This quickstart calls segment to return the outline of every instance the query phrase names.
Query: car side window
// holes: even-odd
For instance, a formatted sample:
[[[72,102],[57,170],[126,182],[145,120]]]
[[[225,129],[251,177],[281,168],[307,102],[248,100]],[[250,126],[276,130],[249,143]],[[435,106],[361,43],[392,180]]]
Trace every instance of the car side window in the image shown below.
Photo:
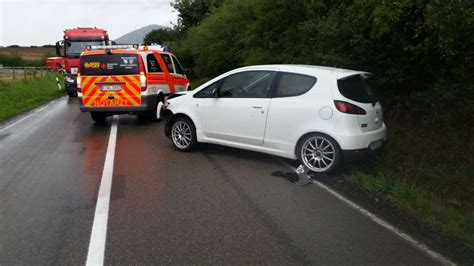
[[[268,93],[273,79],[275,77],[276,73],[272,71],[247,71],[245,72],[237,73],[229,76],[225,78],[220,89],[219,94],[219,98],[263,98],[268,97]]]
[[[172,56],[172,60],[174,64],[176,71],[177,74],[184,75],[186,74],[184,70],[179,62],[175,56]]]
[[[148,72],[152,73],[163,72],[160,66],[158,61],[154,55],[155,54],[148,54],[146,58],[147,64],[147,66]]]
[[[168,72],[172,73],[176,73],[175,72],[173,65],[172,60],[170,56],[171,55],[165,54],[160,54],[167,68]]]
[[[275,97],[288,97],[301,95],[309,91],[315,84],[317,79],[314,77],[305,75],[290,73],[280,73],[278,84],[277,83]]]
[[[193,97],[196,98],[208,98],[215,97],[213,94],[214,91],[219,88],[219,87],[222,83],[220,79],[219,81],[215,82],[212,84],[201,90],[195,94],[194,95]]]

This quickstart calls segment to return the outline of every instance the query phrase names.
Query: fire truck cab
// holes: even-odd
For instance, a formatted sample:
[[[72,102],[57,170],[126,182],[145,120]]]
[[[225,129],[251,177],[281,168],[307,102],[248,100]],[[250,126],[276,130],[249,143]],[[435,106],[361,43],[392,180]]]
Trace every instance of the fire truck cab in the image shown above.
[[[86,46],[95,45],[104,45],[109,44],[108,32],[106,30],[94,27],[77,27],[79,28],[68,29],[64,30],[63,40],[56,42],[56,53],[57,57],[51,58],[47,58],[46,60],[48,68],[55,70],[62,70],[64,73],[64,86],[65,90],[70,97],[75,97],[77,94],[77,88],[76,79],[79,61],[79,56]]]
[[[104,123],[107,117],[116,114],[136,114],[147,117],[153,120],[159,120],[161,116],[161,110],[166,97],[174,92],[187,91],[190,87],[190,83],[183,68],[176,57],[165,47],[160,46],[116,45],[89,46],[80,56],[79,69],[77,80],[80,110],[84,112],[90,112],[93,120],[97,123]]]

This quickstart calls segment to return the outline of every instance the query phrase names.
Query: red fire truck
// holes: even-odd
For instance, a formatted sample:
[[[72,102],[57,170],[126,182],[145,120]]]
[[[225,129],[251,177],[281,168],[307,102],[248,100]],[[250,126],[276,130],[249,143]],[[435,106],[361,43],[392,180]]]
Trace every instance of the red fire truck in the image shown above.
[[[65,72],[65,89],[70,97],[77,97],[77,85],[76,80],[80,54],[86,46],[104,45],[109,44],[109,38],[106,30],[94,27],[95,28],[83,28],[79,27],[77,28],[64,30],[64,38],[56,43],[56,53],[57,57],[47,58],[46,63],[50,69],[61,70]]]

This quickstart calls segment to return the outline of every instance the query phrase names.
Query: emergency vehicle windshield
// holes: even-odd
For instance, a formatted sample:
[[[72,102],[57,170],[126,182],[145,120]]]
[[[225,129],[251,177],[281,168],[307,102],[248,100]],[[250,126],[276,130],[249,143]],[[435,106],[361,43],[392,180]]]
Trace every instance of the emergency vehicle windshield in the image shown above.
[[[81,52],[83,52],[87,45],[88,46],[92,46],[103,45],[105,41],[67,41],[64,46],[65,50],[65,53],[66,57],[71,58],[77,58],[80,56]]]
[[[86,76],[97,76],[101,75],[105,76],[116,75],[128,75],[139,74],[139,60],[137,54],[118,53],[116,54],[100,54],[82,55],[80,62],[80,71],[81,75]]]

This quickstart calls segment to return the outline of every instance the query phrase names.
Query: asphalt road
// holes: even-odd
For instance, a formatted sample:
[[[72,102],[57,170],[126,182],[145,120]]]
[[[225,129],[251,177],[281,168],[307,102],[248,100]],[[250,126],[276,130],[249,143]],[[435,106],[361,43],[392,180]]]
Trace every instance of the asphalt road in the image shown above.
[[[174,150],[170,141],[163,135],[163,123],[150,123],[125,115],[119,117],[110,201],[104,264],[113,264],[350,264],[359,265],[376,264],[431,265],[439,263],[418,248],[381,226],[316,185],[302,187],[270,174],[276,171],[289,171],[278,157],[212,145],[203,145],[197,152],[183,153]],[[76,101],[63,98],[0,132],[0,264],[82,264],[86,262],[91,232],[110,130],[110,121],[104,126],[94,125],[88,114],[80,112]]]

